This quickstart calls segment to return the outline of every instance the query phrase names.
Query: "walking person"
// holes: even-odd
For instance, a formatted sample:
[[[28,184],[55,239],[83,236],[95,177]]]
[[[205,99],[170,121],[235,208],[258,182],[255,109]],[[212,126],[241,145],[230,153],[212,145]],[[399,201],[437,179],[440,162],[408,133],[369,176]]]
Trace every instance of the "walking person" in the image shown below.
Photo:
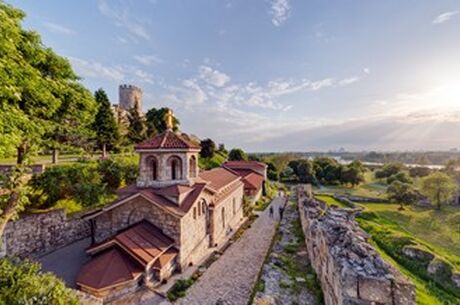
[[[273,206],[271,205],[270,204],[269,213],[270,218],[273,218],[273,214],[274,210],[273,212]]]
[[[279,212],[280,220],[282,220],[284,212],[284,208],[281,204],[279,207]]]

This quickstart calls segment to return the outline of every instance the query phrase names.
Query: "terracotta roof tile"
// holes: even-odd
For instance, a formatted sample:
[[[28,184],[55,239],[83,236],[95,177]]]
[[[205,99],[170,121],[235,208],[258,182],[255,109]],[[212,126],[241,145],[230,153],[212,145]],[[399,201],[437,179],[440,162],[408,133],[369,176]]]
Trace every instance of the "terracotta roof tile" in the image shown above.
[[[158,258],[155,262],[152,268],[161,269],[172,260],[179,254],[179,251],[178,250],[174,248],[170,248]]]
[[[243,177],[243,182],[245,186],[245,189],[249,189],[258,190],[262,188],[264,180],[264,177],[259,174],[255,173],[251,173]]]
[[[236,170],[237,169],[244,169],[257,170],[261,171],[266,169],[267,165],[264,163],[256,161],[245,161],[241,160],[243,161],[228,161],[224,162],[223,166],[226,167]]]
[[[199,149],[201,148],[200,144],[196,143],[190,139],[187,135],[183,134],[180,135],[170,130],[166,130],[166,131],[147,140],[135,146],[136,149]]]

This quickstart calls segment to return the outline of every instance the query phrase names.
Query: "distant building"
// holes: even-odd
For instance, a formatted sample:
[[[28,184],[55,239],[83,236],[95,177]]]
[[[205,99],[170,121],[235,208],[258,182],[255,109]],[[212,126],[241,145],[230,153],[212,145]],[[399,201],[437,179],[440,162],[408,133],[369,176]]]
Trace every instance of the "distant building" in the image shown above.
[[[106,301],[136,290],[143,282],[152,285],[158,284],[167,279],[175,272],[182,271],[189,266],[200,262],[220,246],[224,245],[244,221],[243,206],[244,181],[236,172],[225,167],[199,172],[198,165],[198,154],[201,146],[192,140],[188,135],[176,133],[171,130],[172,113],[168,113],[168,130],[136,146],[136,151],[140,157],[138,182],[120,190],[118,199],[113,203],[85,216],[91,223],[93,245],[86,250],[92,258],[82,268],[77,278],[77,286],[82,290],[102,298]]]
[[[129,121],[128,116],[129,112],[132,108],[136,108],[139,114],[143,117],[142,107],[143,103],[142,98],[143,91],[139,87],[132,85],[127,84],[123,84],[119,86],[119,97],[118,104],[112,104],[112,110],[116,120],[118,124],[126,129],[129,125]]]

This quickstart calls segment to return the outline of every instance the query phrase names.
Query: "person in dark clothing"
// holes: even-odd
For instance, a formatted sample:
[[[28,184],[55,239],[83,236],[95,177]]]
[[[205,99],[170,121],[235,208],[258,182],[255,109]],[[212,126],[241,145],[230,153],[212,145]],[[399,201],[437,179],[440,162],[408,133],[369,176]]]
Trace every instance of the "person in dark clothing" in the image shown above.
[[[270,206],[269,210],[269,214],[270,218],[273,218],[273,214],[274,210],[273,212],[273,206]]]
[[[281,204],[279,207],[279,212],[280,220],[282,220],[284,211],[284,208]]]

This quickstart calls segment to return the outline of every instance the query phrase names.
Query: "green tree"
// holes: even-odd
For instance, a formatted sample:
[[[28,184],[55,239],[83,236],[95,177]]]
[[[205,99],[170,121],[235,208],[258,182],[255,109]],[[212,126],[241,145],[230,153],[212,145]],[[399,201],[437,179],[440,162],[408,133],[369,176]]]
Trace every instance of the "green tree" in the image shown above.
[[[62,122],[56,120],[56,115],[66,101],[68,107],[77,108],[78,99],[66,98],[65,94],[72,94],[78,83],[78,78],[72,70],[70,63],[65,59],[55,54],[51,49],[44,46],[38,34],[34,32],[23,29],[21,23],[25,14],[0,0],[0,130],[0,156],[6,156],[11,155],[16,151],[18,166],[14,168],[8,176],[3,178],[2,191],[0,197],[0,237],[8,220],[17,216],[18,211],[21,211],[28,202],[27,193],[29,189],[26,185],[28,179],[25,179],[27,158],[38,147],[43,147],[47,139],[46,132],[55,130],[57,124],[67,124],[66,120]]]
[[[75,147],[86,147],[93,135],[91,125],[94,119],[94,113],[96,109],[96,104],[94,98],[88,90],[79,84],[74,84],[60,91],[62,103],[52,118],[55,123],[45,136],[47,139],[47,146],[53,151],[52,163],[58,163],[58,152],[60,148],[64,148],[68,146]]]
[[[154,136],[156,134],[166,131],[167,127],[166,115],[170,109],[166,107],[163,107],[158,109],[152,108],[146,112],[146,116],[147,136],[150,137]],[[177,131],[181,122],[175,117],[173,117],[173,131]]]
[[[270,180],[274,181],[278,181],[280,175],[278,170],[273,162],[267,162],[267,176]]]
[[[400,172],[406,170],[406,166],[403,163],[399,162],[392,162],[384,164],[384,165],[381,170],[376,171],[375,173],[375,177],[379,179],[386,178],[387,178]]]
[[[119,129],[112,111],[110,103],[108,98],[104,90],[101,88],[96,91],[94,95],[96,101],[98,105],[98,110],[93,124],[93,128],[95,132],[96,137],[96,141],[98,145],[102,151],[102,157],[105,158],[107,157],[107,147],[112,147],[120,140],[120,136]]]
[[[307,183],[316,184],[315,173],[314,167],[313,163],[309,160],[305,159],[303,159],[298,162],[297,166],[296,175],[297,175],[299,180],[303,183]]]
[[[411,184],[406,183],[396,180],[391,183],[387,189],[387,195],[388,199],[392,201],[400,204],[400,210],[404,209],[404,205],[409,205],[413,204],[418,200],[419,196],[417,192]]]
[[[389,185],[395,181],[397,181],[408,184],[411,184],[412,182],[411,178],[410,178],[406,172],[399,172],[391,176],[386,179],[388,185]]]
[[[64,304],[73,305],[79,304],[78,298],[72,290],[66,287],[64,283],[51,273],[41,273],[39,264],[27,260],[23,261],[10,258],[0,259],[0,304],[16,305],[31,304],[64,305]]]
[[[231,150],[229,154],[229,160],[232,161],[236,161],[247,160],[248,158],[246,154],[243,150],[238,148],[235,148]]]
[[[449,202],[452,198],[457,188],[452,178],[446,174],[441,172],[435,172],[430,175],[424,178],[422,182],[422,193],[426,196],[433,202],[437,205],[437,209],[441,209],[442,204]]]
[[[340,179],[341,183],[345,184],[349,184],[353,187],[360,184],[360,183],[364,182],[364,168],[361,163],[362,162],[357,161],[353,161],[353,162],[346,166],[345,166],[341,172],[341,177]]]
[[[317,178],[321,183],[328,184],[339,184],[341,176],[342,170],[342,165],[338,163],[338,161],[334,159],[326,157],[318,157],[313,161],[314,169]]]
[[[218,151],[224,154],[227,154],[228,152],[226,148],[224,143],[222,143],[218,145]]]
[[[204,158],[212,158],[214,155],[216,149],[216,145],[214,141],[211,139],[207,138],[207,139],[201,141],[201,147],[200,156]]]
[[[146,139],[147,135],[146,132],[146,128],[144,119],[141,116],[138,110],[138,107],[135,106],[129,110],[129,116],[128,114],[129,124],[127,138],[133,143],[139,143]]]
[[[98,161],[98,170],[101,175],[101,181],[107,186],[109,190],[113,191],[119,188],[122,182],[123,176],[123,170],[119,163],[114,161],[113,159],[106,159]]]

